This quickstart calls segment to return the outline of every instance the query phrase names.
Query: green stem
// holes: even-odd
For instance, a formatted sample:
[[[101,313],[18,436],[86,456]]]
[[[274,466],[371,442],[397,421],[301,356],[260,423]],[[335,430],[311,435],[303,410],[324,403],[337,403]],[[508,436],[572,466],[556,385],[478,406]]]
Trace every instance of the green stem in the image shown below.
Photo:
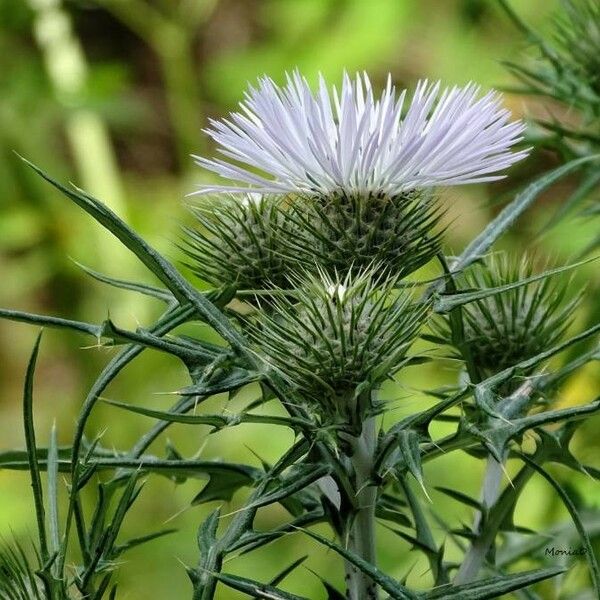
[[[371,482],[376,442],[376,427],[375,418],[370,418],[365,421],[360,436],[351,439],[351,448],[352,454],[349,461],[354,477],[357,508],[350,514],[350,522],[347,534],[347,548],[374,566],[376,564],[375,525],[375,516],[377,496],[377,488]],[[376,584],[366,575],[352,565],[346,562],[347,595],[349,600],[377,600]]]
[[[503,470],[501,466],[493,457],[489,457],[484,484],[483,498],[484,502],[485,519],[479,514],[476,520],[476,536],[472,542],[464,558],[453,582],[455,586],[473,581],[485,563],[488,554],[493,545],[500,527],[514,506],[522,490],[533,474],[534,470],[527,466],[522,469],[514,479],[511,486],[509,486],[500,494],[500,483]],[[486,500],[486,493],[489,497]]]
[[[481,529],[484,524],[484,516],[497,502],[500,496],[503,473],[503,465],[496,460],[493,456],[489,455],[487,461],[486,469],[480,497],[483,512],[477,512],[473,524],[472,529],[476,536],[465,556],[457,573],[454,583],[457,585],[470,582],[475,578],[485,562],[485,557],[489,549],[489,539]]]

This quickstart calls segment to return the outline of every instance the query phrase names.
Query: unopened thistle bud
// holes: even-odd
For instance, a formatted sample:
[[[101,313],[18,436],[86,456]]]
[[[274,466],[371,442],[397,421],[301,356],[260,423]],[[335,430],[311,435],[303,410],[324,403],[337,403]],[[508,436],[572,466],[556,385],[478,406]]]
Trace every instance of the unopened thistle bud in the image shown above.
[[[348,275],[341,282],[323,274],[295,282],[293,294],[276,297],[272,313],[260,315],[257,325],[253,325],[253,336],[265,361],[287,379],[326,422],[347,424],[359,432],[363,419],[375,409],[371,399],[371,392],[401,367],[427,313],[427,305],[413,303],[409,294],[394,289],[395,280],[373,278],[372,271]]]
[[[574,308],[579,298],[565,304],[568,288],[566,281],[549,277],[530,284],[493,295],[481,300],[467,304],[462,309],[465,344],[470,350],[471,358],[482,377],[487,377],[535,356],[556,344],[570,324]],[[519,262],[512,262],[501,256],[491,258],[465,275],[465,287],[475,289],[488,289],[520,281],[533,275],[531,263],[526,257]],[[451,338],[449,329],[445,326],[447,339]]]
[[[282,235],[284,235],[286,218],[281,198],[250,193],[240,197],[228,196],[212,199],[192,208],[196,223],[194,227],[186,227],[183,248],[189,258],[188,265],[201,279],[216,285],[230,284],[240,289],[262,289],[267,285],[271,287],[289,287],[286,262],[283,254]]]

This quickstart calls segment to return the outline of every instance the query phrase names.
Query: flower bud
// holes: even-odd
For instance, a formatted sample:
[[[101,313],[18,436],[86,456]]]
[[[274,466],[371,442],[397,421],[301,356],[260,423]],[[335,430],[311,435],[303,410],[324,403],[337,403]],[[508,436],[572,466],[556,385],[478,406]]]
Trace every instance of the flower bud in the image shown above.
[[[191,209],[196,221],[196,226],[184,228],[185,235],[183,249],[189,257],[188,266],[202,279],[215,285],[234,285],[239,289],[262,289],[266,287],[290,287],[282,241],[286,228],[286,219],[282,199],[249,192],[241,197],[226,196],[207,201]]]
[[[317,276],[311,275],[294,283],[295,292],[275,298],[271,314],[261,314],[257,322],[252,328],[253,336],[264,359],[270,366],[280,372],[326,422],[348,424],[360,431],[361,422],[374,408],[370,392],[400,368],[427,312],[427,305],[413,303],[408,293],[394,290],[395,280],[374,277],[373,272],[363,271],[356,274],[350,273],[341,281],[322,273]]]
[[[564,280],[545,278],[528,285],[505,291],[465,305],[462,310],[465,344],[469,348],[472,361],[482,377],[488,377],[534,356],[556,344],[569,325],[578,298],[567,304],[563,303],[569,287]],[[526,257],[518,263],[511,262],[502,256],[491,258],[465,275],[465,287],[475,289],[489,289],[520,281],[533,275],[531,263]],[[450,338],[449,326],[444,324],[446,338]]]

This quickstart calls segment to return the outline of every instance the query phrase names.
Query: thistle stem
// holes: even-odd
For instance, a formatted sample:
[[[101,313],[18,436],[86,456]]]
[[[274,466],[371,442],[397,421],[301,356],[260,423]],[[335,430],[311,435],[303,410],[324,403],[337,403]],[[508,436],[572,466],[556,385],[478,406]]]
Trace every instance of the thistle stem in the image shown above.
[[[478,512],[475,517],[472,529],[476,536],[468,550],[454,580],[455,586],[472,581],[480,571],[485,561],[485,557],[490,548],[491,541],[487,535],[482,531],[484,514],[495,505],[501,494],[501,484],[504,472],[503,465],[490,455],[487,460],[487,464],[481,494],[481,503],[484,512]]]
[[[370,485],[376,442],[376,423],[374,418],[369,418],[364,422],[361,435],[351,440],[351,448],[352,454],[349,459],[354,478],[357,507],[350,516],[347,537],[347,545],[348,549],[372,565],[376,565],[375,524],[375,516],[377,496],[377,487]],[[376,585],[371,578],[360,571],[356,566],[346,562],[345,566],[346,570],[347,596],[349,600],[377,600],[377,592]]]

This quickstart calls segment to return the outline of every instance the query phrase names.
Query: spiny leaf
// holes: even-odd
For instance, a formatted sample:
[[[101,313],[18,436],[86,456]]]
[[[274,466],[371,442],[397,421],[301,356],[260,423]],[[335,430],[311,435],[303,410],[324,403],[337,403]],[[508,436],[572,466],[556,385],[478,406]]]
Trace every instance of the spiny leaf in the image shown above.
[[[561,202],[560,206],[540,232],[540,236],[552,228],[587,197],[597,186],[600,182],[600,170],[596,169],[590,169],[574,191],[564,202]]]
[[[304,533],[324,545],[332,549],[367,575],[395,600],[417,600],[418,596],[389,576],[354,553],[318,534],[312,531],[305,529],[301,529]]]
[[[217,376],[209,378],[208,380],[202,380],[179,391],[180,395],[194,396],[197,395],[210,395],[225,392],[231,392],[239,389],[244,386],[259,381],[264,375],[259,371],[252,371],[235,367],[228,371],[224,371]]]
[[[542,476],[556,491],[567,509],[580,536],[586,551],[585,555],[589,565],[592,580],[594,588],[600,598],[600,570],[596,556],[589,536],[577,508],[567,493],[557,480],[547,471],[528,456],[518,451],[518,455],[522,458],[524,462]]]
[[[507,418],[511,418],[522,413],[527,406],[534,392],[543,392],[547,390],[552,389],[574,372],[592,361],[600,360],[600,345],[597,345],[587,352],[579,353],[576,358],[561,366],[561,368],[555,371],[538,375],[527,380],[514,392],[510,396],[500,399],[497,409],[498,413]]]
[[[480,581],[459,586],[445,586],[420,596],[424,600],[485,600],[503,597],[507,594],[553,577],[565,571],[564,568],[556,567],[552,568],[529,571],[521,573],[494,577]]]
[[[209,515],[199,527],[197,539],[201,557],[206,557],[213,549],[217,541],[216,537],[220,515],[220,508],[218,508]]]
[[[36,452],[36,441],[33,414],[33,379],[42,335],[41,331],[37,337],[27,369],[24,388],[23,405],[23,416],[27,454],[27,467],[30,473],[33,493],[42,561],[46,563],[49,559],[49,554],[46,533],[45,511],[40,473],[40,467]]]
[[[280,425],[289,427],[295,429],[302,427],[310,427],[311,423],[302,419],[297,418],[280,416],[260,415],[244,413],[236,414],[210,414],[190,415],[178,413],[155,410],[131,405],[111,400],[103,400],[108,404],[139,414],[164,421],[183,424],[196,425],[209,425],[218,429],[235,426],[241,424],[259,424]]]
[[[573,264],[546,270],[545,272],[524,278],[516,282],[495,287],[472,291],[464,291],[453,294],[444,294],[439,296],[434,303],[434,311],[441,314],[449,312],[458,307],[473,302],[504,293],[508,291],[520,288],[545,279],[552,276],[574,269],[587,263],[596,260],[596,257],[589,259],[577,262]]]
[[[417,481],[426,496],[428,497],[424,484],[422,470],[420,449],[419,448],[419,436],[415,431],[409,430],[402,430],[397,433],[398,447],[400,452],[401,458],[409,471]]]
[[[138,458],[133,458],[128,456],[106,457],[91,458],[87,463],[98,471],[121,469],[138,471],[142,473],[157,473],[168,477],[184,475],[191,478],[204,478],[208,475],[214,474],[225,475],[232,472],[254,478],[262,476],[262,471],[246,465],[224,462],[216,460],[199,460],[193,459],[175,460],[161,459],[151,455],[144,455]],[[0,455],[0,469],[15,470],[29,470],[29,464],[26,452],[22,452],[21,458],[14,458],[14,452],[11,452],[10,459],[5,461]],[[59,472],[68,472],[72,469],[71,459],[59,459],[58,464]],[[47,460],[39,460],[39,466],[42,470],[47,468]]]
[[[327,596],[327,600],[347,600],[347,596],[338,591],[337,589],[315,571],[307,567],[307,571],[308,570],[316,577],[317,577],[325,589]]]
[[[93,336],[97,338],[101,337],[101,327],[97,325],[55,317],[38,315],[21,311],[17,311],[4,309],[0,309],[0,318],[20,322],[36,325],[45,326],[68,329]]]
[[[498,410],[495,406],[494,390],[499,386],[508,381],[517,374],[522,371],[527,371],[577,343],[596,335],[600,330],[600,322],[587,329],[581,333],[534,356],[500,372],[478,383],[474,388],[474,396],[477,403],[487,414],[493,417],[501,419],[512,416],[508,414],[500,414]]]
[[[308,558],[308,555],[305,555],[294,561],[269,581],[269,585],[276,586],[282,581]]]
[[[504,232],[509,229],[516,220],[537,198],[546,188],[587,162],[598,160],[599,156],[595,155],[573,160],[543,175],[528,186],[516,196],[514,200],[506,206],[468,246],[458,258],[451,265],[452,272],[459,272],[463,270],[475,261],[481,258]],[[433,289],[438,289],[441,287],[438,283]]]
[[[457,490],[452,489],[445,487],[440,486],[436,486],[435,489],[460,502],[466,505],[481,511],[482,507],[481,503],[477,501],[469,496]]]
[[[400,480],[400,485],[405,496],[415,524],[415,540],[410,542],[423,549],[428,561],[436,583],[437,584],[447,583],[447,573],[441,568],[441,558],[439,558],[439,552],[443,553],[443,549],[438,550],[433,535],[431,528],[427,520],[422,506],[406,479],[402,477]]]
[[[214,577],[230,588],[243,592],[255,598],[270,600],[309,600],[308,598],[287,592],[276,587],[249,579],[227,574],[219,573],[212,573]]]
[[[165,289],[146,284],[113,278],[102,273],[96,271],[76,261],[74,261],[77,266],[94,279],[114,287],[140,293],[144,295],[148,296],[168,302],[173,302],[175,298],[172,293]]]
[[[275,489],[260,497],[253,504],[254,507],[262,507],[282,500],[304,489],[322,477],[329,474],[331,470],[330,465],[315,465],[309,464],[295,469],[293,473],[276,485]]]
[[[49,539],[49,550],[51,555],[54,555],[60,551],[60,531],[58,505],[58,488],[57,484],[58,474],[58,450],[57,443],[56,424],[54,423],[51,431],[49,448],[48,449],[47,469],[48,477],[48,504],[49,530],[50,534]],[[59,576],[55,569],[54,575]]]
[[[501,463],[504,449],[509,440],[523,434],[527,430],[553,423],[558,423],[567,420],[572,421],[582,419],[600,411],[600,399],[597,399],[592,402],[584,405],[569,408],[543,412],[516,419],[509,423],[504,420],[501,424],[479,433],[481,438],[497,460]],[[475,432],[477,431],[474,427],[471,431]]]
[[[206,360],[214,360],[217,355],[214,347],[209,346],[198,340],[194,345],[180,343],[176,340],[167,340],[141,329],[135,332],[125,330],[118,327],[108,319],[101,325],[95,325],[89,323],[18,311],[0,309],[0,318],[37,325],[70,330],[93,336],[97,340],[103,338],[110,339],[114,344],[133,343],[163,351],[190,362],[206,362]],[[226,356],[227,352],[223,348],[218,350]]]
[[[24,162],[48,182],[90,215],[99,223],[109,231],[137,256],[144,265],[165,285],[182,304],[191,304],[198,314],[208,323],[226,340],[243,355],[247,355],[247,346],[243,338],[222,313],[203,295],[193,288],[170,263],[136,233],[128,227],[126,223],[101,202],[76,188],[70,189],[53,179],[38,167],[23,158]]]
[[[221,473],[209,476],[208,481],[203,488],[193,499],[191,504],[196,505],[217,500],[227,501],[231,501],[233,496],[240,488],[250,486],[255,482],[254,478],[244,473],[231,471],[233,472]]]
[[[115,547],[113,551],[113,556],[117,557],[131,549],[161,537],[175,533],[178,529],[169,528],[127,540],[126,542]]]

